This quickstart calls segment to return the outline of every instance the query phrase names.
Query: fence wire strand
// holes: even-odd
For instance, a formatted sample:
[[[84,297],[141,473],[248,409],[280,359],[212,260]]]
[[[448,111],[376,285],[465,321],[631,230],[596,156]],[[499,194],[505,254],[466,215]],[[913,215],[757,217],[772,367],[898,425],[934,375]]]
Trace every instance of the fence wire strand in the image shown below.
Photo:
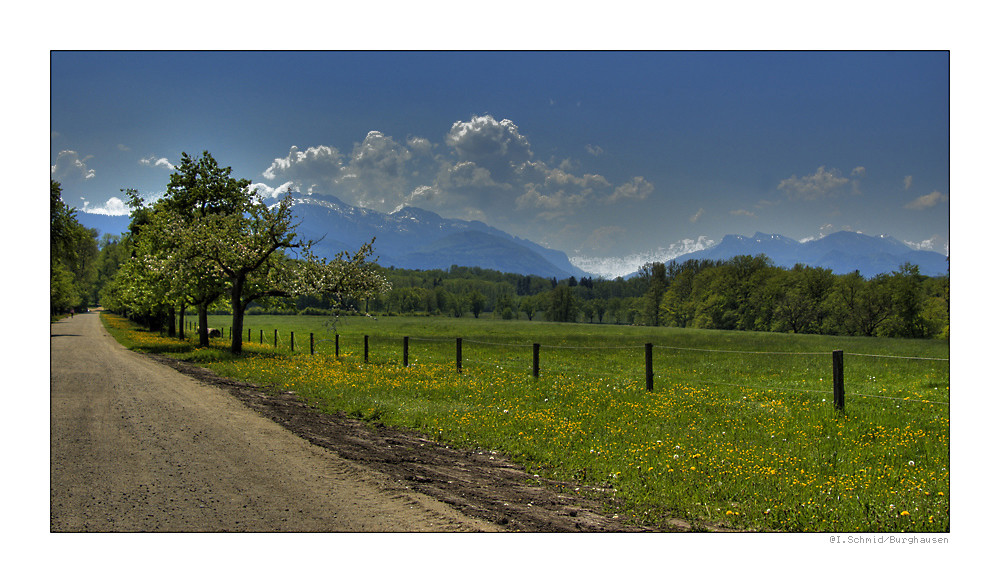
[[[885,355],[867,354],[844,352],[845,355],[864,357],[897,359],[914,360],[922,360],[937,361],[950,362],[949,358],[926,357],[908,356]]]
[[[828,390],[775,387],[678,377],[667,378],[657,373],[661,382],[681,382],[693,385],[731,387],[773,392],[789,392],[827,394]],[[680,351],[731,354],[781,356],[828,356],[831,352],[744,351],[734,350],[655,345],[654,348],[666,351]],[[462,363],[473,368],[496,368],[514,371],[523,366],[530,370],[531,359],[520,353],[509,353],[496,360],[488,361],[465,357]],[[549,350],[612,351],[620,350],[642,352],[644,345],[584,346],[538,344],[539,348]],[[557,363],[548,362],[549,374],[594,378],[621,376],[624,370],[606,373],[589,371],[568,371]],[[858,399],[880,399],[908,403],[950,406],[947,402],[908,397],[893,397],[852,392],[851,397]],[[949,358],[889,355],[846,352],[842,354],[857,357],[921,361],[951,362]],[[534,344],[518,344],[495,342],[464,337],[461,341],[467,345],[479,345],[528,351],[533,348]],[[415,342],[445,344],[455,342],[458,338],[442,337],[421,337],[409,336],[410,349]],[[360,349],[360,338],[353,338],[354,342],[338,334],[342,349],[357,344],[354,349]],[[324,335],[315,339],[315,344],[333,344],[337,339]],[[372,339],[375,346],[382,346],[393,341],[381,336]],[[270,334],[264,334],[269,337],[263,342],[246,341],[266,346],[271,346]],[[639,363],[633,367],[627,367],[629,372],[642,367]]]

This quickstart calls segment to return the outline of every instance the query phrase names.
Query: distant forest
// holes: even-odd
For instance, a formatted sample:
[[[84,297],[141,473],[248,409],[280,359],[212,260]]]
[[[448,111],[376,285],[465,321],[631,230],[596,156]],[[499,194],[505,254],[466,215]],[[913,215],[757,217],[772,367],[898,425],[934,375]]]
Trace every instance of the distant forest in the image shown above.
[[[736,257],[728,260],[691,260],[681,263],[648,263],[635,278],[610,280],[572,277],[564,280],[504,273],[475,267],[454,266],[448,270],[420,271],[381,267],[382,275],[392,283],[392,289],[362,304],[352,300],[346,307],[383,315],[446,315],[456,317],[519,319],[606,324],[690,327],[695,328],[918,338],[949,338],[949,276],[930,277],[920,274],[916,265],[905,264],[892,273],[866,278],[856,272],[837,276],[828,269],[799,265],[789,269],[775,266],[765,255]],[[267,309],[268,313],[328,314],[332,304],[322,296],[301,296],[283,310]],[[264,313],[259,306],[248,313]]]

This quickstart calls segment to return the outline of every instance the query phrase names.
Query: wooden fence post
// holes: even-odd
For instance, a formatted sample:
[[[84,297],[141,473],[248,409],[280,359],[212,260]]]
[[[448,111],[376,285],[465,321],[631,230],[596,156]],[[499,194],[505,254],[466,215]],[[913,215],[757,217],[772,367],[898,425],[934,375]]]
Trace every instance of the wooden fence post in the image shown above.
[[[294,331],[290,331],[290,349],[293,353],[295,349],[294,335]]]
[[[403,340],[403,366],[406,367],[408,366],[409,342],[409,337],[404,335]]]
[[[458,337],[460,338],[456,338],[456,360],[457,372],[460,374],[462,371],[462,338]]]
[[[540,373],[539,366],[539,362],[540,344],[534,342],[533,347],[533,362],[532,373],[535,378],[538,378]]]
[[[314,333],[310,332],[310,355],[314,355]]]
[[[845,405],[844,378],[844,363],[842,350],[834,350],[832,354],[833,372],[833,382],[834,402],[835,408],[839,411],[844,411]]]
[[[274,348],[276,349],[278,346],[278,332],[275,328],[274,333]]]
[[[369,336],[365,334],[364,339],[364,362],[367,363],[369,362]]]
[[[260,332],[259,343],[262,344],[263,344],[263,329],[261,329]]]
[[[335,334],[335,358],[339,360],[339,334]]]
[[[653,370],[652,353],[653,343],[645,343],[645,358],[646,380],[646,389],[651,392],[653,389]]]

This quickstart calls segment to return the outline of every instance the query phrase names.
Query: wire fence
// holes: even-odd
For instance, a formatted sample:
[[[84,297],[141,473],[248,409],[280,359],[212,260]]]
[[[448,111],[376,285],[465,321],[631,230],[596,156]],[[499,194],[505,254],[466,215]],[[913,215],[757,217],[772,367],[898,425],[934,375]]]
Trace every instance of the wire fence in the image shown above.
[[[501,369],[512,374],[526,374],[537,378],[543,375],[568,375],[598,379],[644,379],[647,391],[669,384],[727,387],[745,390],[831,395],[835,406],[842,410],[845,405],[846,388],[850,386],[852,403],[893,402],[899,404],[921,403],[950,406],[946,391],[932,385],[947,381],[949,358],[843,352],[742,350],[668,345],[580,345],[502,342],[480,339],[415,336],[398,337],[332,334],[318,338],[310,331],[307,339],[300,337],[296,346],[295,333],[247,329],[245,339],[279,350],[311,354],[332,352],[335,358],[349,354],[371,364],[444,363],[453,358],[456,373],[478,369]],[[901,380],[920,376],[912,371],[900,371],[900,362],[921,363],[925,366],[942,366],[945,370],[927,369],[927,390],[946,394],[942,399],[915,393],[902,396],[897,391]],[[875,364],[857,365],[858,359],[897,363],[889,366]],[[850,368],[844,365],[844,356],[853,358]],[[896,394],[878,394],[885,391],[891,385]],[[219,328],[219,336],[226,338],[225,328]]]

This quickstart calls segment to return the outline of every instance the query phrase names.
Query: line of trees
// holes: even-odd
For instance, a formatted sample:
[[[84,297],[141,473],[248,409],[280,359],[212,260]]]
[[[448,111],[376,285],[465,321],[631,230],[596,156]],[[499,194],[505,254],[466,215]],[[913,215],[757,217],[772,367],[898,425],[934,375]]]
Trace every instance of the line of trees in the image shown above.
[[[52,315],[64,314],[74,310],[79,312],[99,303],[99,292],[114,275],[121,261],[119,243],[120,237],[104,233],[99,239],[97,230],[84,227],[77,219],[75,210],[62,201],[62,188],[59,182],[50,180],[50,311]]]
[[[148,205],[132,189],[124,190],[133,218],[121,244],[124,257],[114,275],[101,292],[101,305],[154,329],[183,337],[185,313],[193,310],[198,316],[199,345],[208,346],[207,315],[220,309],[232,313],[232,353],[242,352],[243,317],[250,305],[279,306],[305,294],[320,294],[333,304],[365,298],[388,291],[388,283],[369,259],[373,246],[368,243],[352,254],[345,251],[330,260],[317,257],[311,252],[312,242],[299,239],[292,219],[290,194],[270,206],[250,190],[250,180],[233,178],[231,168],[220,166],[207,151],[199,159],[182,152],[181,162],[171,176],[165,196]]]
[[[450,270],[421,271],[387,268],[381,271],[392,284],[392,290],[371,299],[369,309],[384,314],[442,314],[461,317],[523,318],[557,321],[868,336],[947,338],[949,333],[949,277],[924,277],[915,265],[905,264],[893,272],[866,279],[857,272],[837,276],[829,269],[799,265],[789,269],[776,266],[765,256],[741,256],[726,260],[691,260],[681,263],[649,263],[641,268],[636,278],[609,280],[571,277],[562,280],[502,273],[485,269],[453,266]],[[295,308],[301,313],[315,313],[327,306],[321,297],[301,297]]]

